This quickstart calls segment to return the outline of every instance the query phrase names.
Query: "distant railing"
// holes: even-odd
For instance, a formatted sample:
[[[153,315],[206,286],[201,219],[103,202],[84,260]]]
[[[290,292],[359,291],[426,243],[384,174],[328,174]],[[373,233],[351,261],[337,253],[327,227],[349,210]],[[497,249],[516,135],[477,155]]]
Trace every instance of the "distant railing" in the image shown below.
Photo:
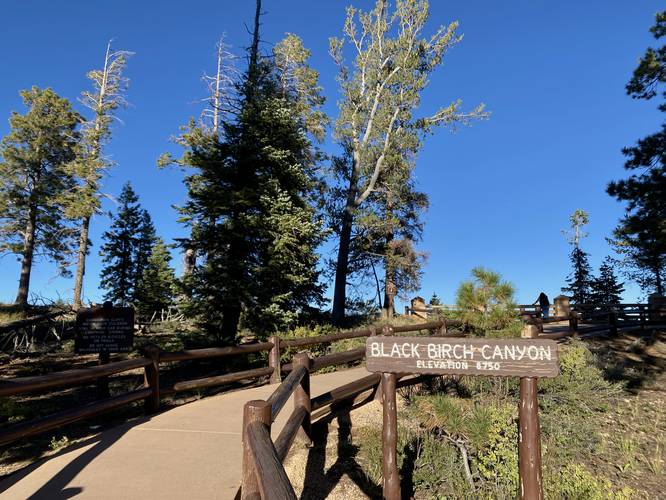
[[[454,304],[446,304],[432,305],[428,304],[423,308],[414,308],[409,306],[405,306],[405,315],[409,316],[414,315],[421,317],[434,316],[445,314],[448,312],[457,312],[461,310],[461,308]],[[540,305],[528,304],[516,305],[516,312],[521,316],[540,316],[542,312]]]

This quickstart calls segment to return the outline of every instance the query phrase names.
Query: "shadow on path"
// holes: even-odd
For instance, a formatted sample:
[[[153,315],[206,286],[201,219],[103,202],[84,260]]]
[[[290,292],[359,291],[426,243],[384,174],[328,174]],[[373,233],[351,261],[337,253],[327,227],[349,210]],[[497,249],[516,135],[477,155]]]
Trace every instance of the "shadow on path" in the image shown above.
[[[70,453],[85,447],[91,447],[69,462],[32,495],[28,499],[33,500],[65,500],[82,493],[83,488],[74,486],[68,488],[67,485],[97,457],[119,440],[130,430],[134,427],[150,420],[148,416],[102,432],[98,435],[66,448],[56,454],[43,459],[20,470],[0,482],[0,495],[7,490],[43,465],[65,454]]]
[[[313,445],[308,454],[305,475],[306,479],[301,499],[314,500],[322,500],[328,497],[344,475],[354,482],[362,492],[370,498],[382,499],[382,487],[368,477],[356,460],[358,447],[351,442],[351,420],[349,412],[354,408],[347,404],[334,407],[331,415],[319,420],[313,428]],[[332,420],[337,420],[338,434],[336,460],[326,471],[326,451],[330,424]],[[357,407],[374,398],[374,393],[369,395],[368,399],[358,403]]]

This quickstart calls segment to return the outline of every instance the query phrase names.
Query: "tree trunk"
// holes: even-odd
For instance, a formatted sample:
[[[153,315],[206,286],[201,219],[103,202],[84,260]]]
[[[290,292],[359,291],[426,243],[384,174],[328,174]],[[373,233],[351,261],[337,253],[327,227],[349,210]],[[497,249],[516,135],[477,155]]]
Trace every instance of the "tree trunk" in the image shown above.
[[[224,304],[222,312],[223,314],[221,335],[223,340],[234,340],[237,333],[239,323],[241,310],[240,303],[236,300],[231,300]]]
[[[183,260],[183,275],[186,276],[192,273],[196,264],[196,253],[194,249],[191,245],[187,245],[185,250]]]
[[[73,307],[75,311],[80,308],[82,303],[81,299],[83,286],[83,280],[85,273],[85,266],[88,247],[88,239],[91,216],[87,216],[83,218],[79,240],[79,248],[77,256],[77,267],[75,279],[75,284],[73,298]]]
[[[332,315],[332,323],[339,326],[345,318],[346,294],[346,286],[348,270],[348,262],[350,250],[351,236],[353,221],[353,216],[351,210],[346,209],[343,215],[336,269],[333,304]]]
[[[382,316],[387,319],[393,318],[395,310],[394,305],[395,283],[395,266],[391,261],[393,260],[389,257],[387,257],[385,268],[385,277],[384,304],[382,312]]]
[[[259,31],[260,27],[261,7],[261,0],[256,0],[255,5],[255,10],[254,25],[252,43],[250,50],[250,57],[248,71],[249,89],[253,94],[256,87],[258,76],[258,68],[257,68],[259,56],[259,46],[260,36]]]
[[[346,299],[346,289],[351,238],[354,220],[354,214],[357,207],[356,198],[358,188],[357,186],[360,173],[360,162],[354,159],[347,192],[345,208],[342,218],[340,232],[340,238],[336,268],[332,314],[332,321],[334,325],[340,325],[343,321],[345,317]]]
[[[28,297],[35,243],[35,238],[37,211],[35,206],[30,206],[24,239],[24,245],[18,291],[15,302],[17,305],[26,306]]]
[[[386,237],[386,250],[384,268],[385,266],[385,293],[384,304],[382,313],[382,317],[386,319],[392,319],[394,314],[394,298],[396,290],[396,268],[394,254],[394,250],[392,244],[394,237],[392,205],[393,206],[391,193],[390,190],[387,194],[386,217],[386,221],[388,221],[388,231]]]

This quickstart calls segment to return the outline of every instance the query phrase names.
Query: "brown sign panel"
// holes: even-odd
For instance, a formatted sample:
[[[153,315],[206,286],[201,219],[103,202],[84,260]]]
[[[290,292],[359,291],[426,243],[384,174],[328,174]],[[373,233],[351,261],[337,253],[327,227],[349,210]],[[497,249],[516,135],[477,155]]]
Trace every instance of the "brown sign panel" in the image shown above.
[[[98,307],[78,310],[76,322],[75,353],[118,353],[131,351],[133,347],[134,317],[134,310],[130,307]]]
[[[549,339],[508,339],[417,337],[374,336],[367,339],[366,346],[366,367],[369,372],[443,374],[529,377],[555,377],[559,374],[557,342]]]

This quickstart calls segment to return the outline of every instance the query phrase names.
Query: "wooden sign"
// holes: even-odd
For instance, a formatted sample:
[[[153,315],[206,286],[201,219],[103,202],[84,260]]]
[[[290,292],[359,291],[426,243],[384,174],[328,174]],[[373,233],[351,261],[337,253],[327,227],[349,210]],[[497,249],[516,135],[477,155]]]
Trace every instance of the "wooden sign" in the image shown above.
[[[559,374],[557,343],[549,339],[495,339],[473,338],[395,337],[376,336],[367,338],[366,347],[366,367],[369,372],[398,373],[448,374],[469,375],[535,377],[555,377]]]
[[[134,315],[134,310],[130,307],[97,307],[78,310],[76,322],[75,353],[115,353],[128,352],[133,349]]]

